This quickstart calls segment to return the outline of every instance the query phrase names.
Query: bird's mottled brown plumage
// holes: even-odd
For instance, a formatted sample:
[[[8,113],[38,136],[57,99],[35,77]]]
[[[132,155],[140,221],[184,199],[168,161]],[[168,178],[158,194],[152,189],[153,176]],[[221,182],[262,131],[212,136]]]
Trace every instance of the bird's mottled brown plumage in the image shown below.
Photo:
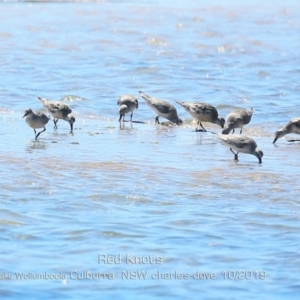
[[[183,102],[175,101],[179,104],[195,119],[198,121],[198,125],[205,131],[207,130],[203,127],[202,122],[207,122],[216,124],[223,128],[225,122],[224,118],[219,116],[217,109],[212,105],[207,103],[201,102]],[[197,126],[196,131],[198,128]]]
[[[54,128],[57,128],[57,124],[59,118],[60,119],[67,121],[70,125],[71,129],[72,132],[73,128],[73,124],[75,123],[75,117],[71,115],[70,115],[72,111],[70,107],[66,104],[64,102],[58,101],[51,101],[44,98],[38,97],[39,100],[43,105],[49,112],[53,117],[54,119],[54,124],[55,124]]]
[[[156,123],[159,123],[159,117],[163,117],[174,123],[178,125],[182,124],[182,121],[178,116],[176,108],[173,105],[166,101],[161,99],[151,97],[140,91],[139,93],[141,97],[145,100],[146,104],[157,114],[156,120],[155,118]]]

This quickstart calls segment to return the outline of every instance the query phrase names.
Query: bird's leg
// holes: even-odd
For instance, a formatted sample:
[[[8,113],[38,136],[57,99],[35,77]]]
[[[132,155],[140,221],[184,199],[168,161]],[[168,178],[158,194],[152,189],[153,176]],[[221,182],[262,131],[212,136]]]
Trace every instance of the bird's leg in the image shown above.
[[[202,129],[198,129],[198,127],[200,123],[200,121],[198,121],[197,124],[195,131],[197,132],[201,131],[202,133]]]
[[[54,117],[54,126],[55,124],[54,129],[55,129],[59,128],[57,126],[58,119],[55,119]]]
[[[234,155],[234,160],[238,161],[238,151],[236,154],[232,149],[231,147],[230,150]]]
[[[232,131],[232,134],[234,134],[235,130],[234,128]]]
[[[242,133],[242,129],[244,128],[241,128],[240,133],[241,135]]]
[[[200,121],[198,121],[196,131],[206,132],[206,129],[205,129]],[[198,126],[199,124],[202,129],[198,129]]]
[[[46,128],[44,126],[44,130],[43,130],[36,135],[36,140],[40,134],[45,131],[46,131]]]
[[[232,149],[231,147],[230,150],[235,156],[236,154]]]
[[[35,140],[37,140],[37,136],[35,128],[34,127],[35,136]]]
[[[206,130],[203,126],[201,122],[200,121],[200,126],[201,126],[204,132],[206,132]]]
[[[123,122],[125,122],[125,114],[120,114],[119,122],[121,122],[123,116]]]
[[[133,112],[131,113],[130,122],[132,122]]]
[[[159,120],[159,116],[158,115],[155,119],[155,124],[160,124]]]

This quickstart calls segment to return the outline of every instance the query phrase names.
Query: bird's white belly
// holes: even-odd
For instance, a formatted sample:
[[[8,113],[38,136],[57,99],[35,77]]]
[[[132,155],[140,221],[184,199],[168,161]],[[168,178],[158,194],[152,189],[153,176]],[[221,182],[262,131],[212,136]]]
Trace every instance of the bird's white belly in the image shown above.
[[[53,117],[54,118],[58,119],[62,119],[62,115],[61,112],[57,111],[58,112],[50,112]]]
[[[34,120],[30,119],[26,119],[26,123],[32,128],[41,128],[45,127],[45,124],[40,120],[36,120],[38,119]]]

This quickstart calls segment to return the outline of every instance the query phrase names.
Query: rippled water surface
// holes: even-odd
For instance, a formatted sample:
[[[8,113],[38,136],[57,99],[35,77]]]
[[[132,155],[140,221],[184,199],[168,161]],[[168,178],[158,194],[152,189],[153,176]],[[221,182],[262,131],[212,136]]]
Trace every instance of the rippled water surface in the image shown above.
[[[270,1],[252,1],[247,4],[219,1],[204,4],[194,1],[82,3],[1,3],[0,36],[0,137],[1,253],[0,298],[73,299],[230,299],[297,299],[300,291],[299,275],[300,227],[299,220],[300,188],[298,183],[300,143],[287,142],[287,136],[272,144],[274,133],[291,118],[299,117],[299,53],[300,7],[297,1],[288,0],[283,3]],[[222,145],[215,134],[222,131],[217,125],[206,124],[208,133],[195,132],[195,122],[175,101],[204,101],[213,104],[224,117],[235,108],[253,107],[255,111],[251,123],[244,128],[244,133],[254,138],[264,152],[263,163],[259,165],[256,157],[240,153],[237,163],[227,147]],[[184,122],[183,126],[154,125],[155,115],[139,97],[139,108],[134,111],[133,119],[140,122],[119,124],[117,100],[123,94],[138,94],[139,90],[174,104]],[[71,106],[75,117],[74,132],[70,135],[68,123],[60,120],[56,131],[51,120],[38,140],[34,141],[34,133],[22,117],[26,108],[45,111],[36,97],[64,101]]]

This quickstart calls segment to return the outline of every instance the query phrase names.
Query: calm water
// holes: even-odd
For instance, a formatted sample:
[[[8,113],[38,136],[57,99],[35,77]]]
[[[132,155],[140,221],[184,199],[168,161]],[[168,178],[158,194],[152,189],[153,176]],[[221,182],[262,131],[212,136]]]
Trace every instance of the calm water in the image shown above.
[[[0,190],[1,255],[0,298],[73,299],[154,299],[296,299],[300,293],[299,272],[300,231],[298,174],[300,143],[288,143],[285,138],[279,139],[276,146],[272,144],[274,132],[292,118],[299,117],[299,55],[300,5],[291,0],[284,3],[267,1],[262,5],[254,1],[246,5],[216,1],[209,5],[186,1],[175,5],[171,2],[76,4],[22,3],[1,3],[0,34],[0,128],[1,141],[0,146],[1,173]],[[182,127],[155,126],[154,115],[141,98],[139,109],[134,112],[134,119],[145,123],[126,123],[120,127],[117,102],[120,95],[128,93],[138,95],[139,90],[169,101],[205,101],[217,106],[220,115],[226,116],[232,109],[253,107],[255,111],[251,122],[243,131],[255,139],[265,155],[260,166],[254,156],[240,154],[240,162],[233,161],[233,155],[212,133],[194,133],[195,123],[181,107],[176,106],[184,123]],[[34,133],[22,117],[26,107],[43,111],[37,96],[55,100],[64,99],[72,108],[76,119],[73,135],[69,134],[69,125],[63,121],[58,122],[59,129],[54,132],[52,120],[38,141],[34,141]],[[219,133],[220,127],[207,124],[208,130]]]

